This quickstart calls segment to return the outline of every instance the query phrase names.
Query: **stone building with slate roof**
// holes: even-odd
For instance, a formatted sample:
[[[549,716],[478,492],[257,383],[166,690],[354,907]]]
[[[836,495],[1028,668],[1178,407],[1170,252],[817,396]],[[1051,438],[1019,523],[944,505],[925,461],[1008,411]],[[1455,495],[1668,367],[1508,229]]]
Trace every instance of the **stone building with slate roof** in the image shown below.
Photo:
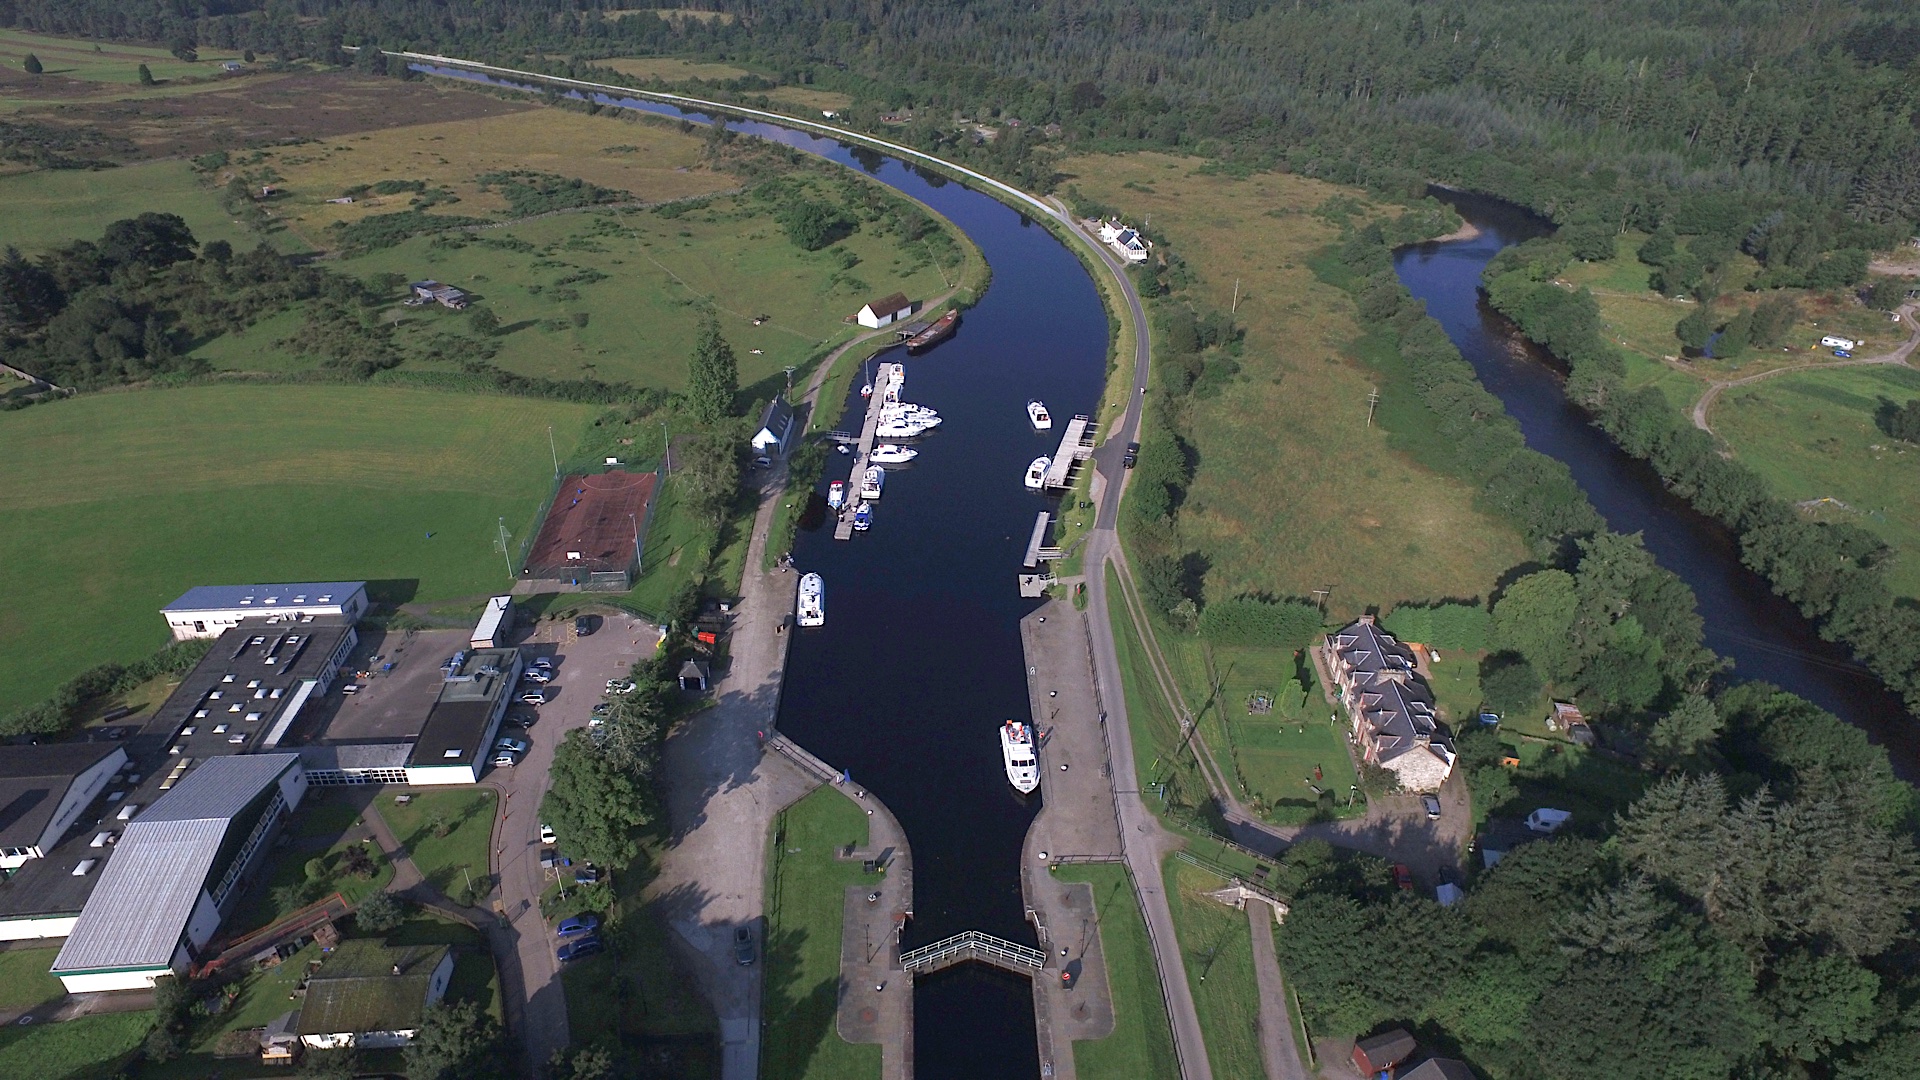
[[[1326,656],[1338,697],[1352,720],[1352,737],[1363,761],[1390,770],[1404,789],[1416,792],[1436,791],[1448,777],[1456,757],[1451,736],[1438,719],[1431,691],[1419,673],[1413,650],[1376,625],[1373,616],[1364,616],[1326,638]]]

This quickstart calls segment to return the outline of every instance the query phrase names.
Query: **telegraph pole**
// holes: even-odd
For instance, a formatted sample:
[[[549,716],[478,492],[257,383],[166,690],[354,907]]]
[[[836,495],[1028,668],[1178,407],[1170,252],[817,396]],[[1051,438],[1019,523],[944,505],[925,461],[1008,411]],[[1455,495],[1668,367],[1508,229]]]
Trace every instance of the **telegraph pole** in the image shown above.
[[[1370,429],[1375,410],[1380,399],[1380,395],[1377,388],[1370,387],[1370,391],[1367,398],[1369,406],[1367,421],[1367,427]]]
[[[554,438],[552,425],[548,425],[548,429],[550,445],[550,452],[552,456],[554,475],[556,479],[559,477],[560,473],[557,457],[557,447]]]
[[[1230,314],[1237,314],[1237,306],[1240,289],[1240,278],[1236,277],[1234,288],[1234,293],[1232,305],[1230,309]]]

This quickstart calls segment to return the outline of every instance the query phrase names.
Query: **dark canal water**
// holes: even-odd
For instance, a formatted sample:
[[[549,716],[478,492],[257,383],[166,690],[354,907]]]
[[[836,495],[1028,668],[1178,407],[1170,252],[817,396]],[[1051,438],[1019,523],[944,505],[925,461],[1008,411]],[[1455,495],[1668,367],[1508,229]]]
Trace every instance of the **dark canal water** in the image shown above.
[[[768,138],[855,168],[939,211],[973,238],[993,271],[992,285],[952,338],[918,358],[895,349],[884,359],[906,363],[905,399],[936,409],[945,423],[917,443],[918,459],[889,473],[871,531],[837,543],[827,528],[802,533],[794,552],[799,569],[824,575],[828,622],[792,642],[778,724],[785,733],[883,799],[907,831],[915,866],[915,911],[902,947],[910,948],[971,928],[1030,944],[1017,867],[1025,832],[1041,802],[1020,799],[1005,780],[996,729],[1007,717],[1030,718],[1018,621],[1037,605],[1017,596],[1016,579],[1035,514],[1049,504],[1022,487],[1030,460],[1055,448],[1058,436],[1032,432],[1024,404],[1039,397],[1059,419],[1093,411],[1102,389],[1109,335],[1107,317],[1094,284],[1076,257],[1046,230],[994,199],[864,148],[760,123],[729,119],[731,130]],[[915,1074],[928,1080],[1036,1076],[1038,1069],[1030,982],[970,963],[916,982]],[[598,96],[601,103],[705,122],[708,117],[655,102]],[[863,406],[856,378],[846,401],[849,427]],[[846,478],[849,458],[833,454],[826,479]],[[468,72],[415,66],[433,73],[512,85]]]
[[[1395,253],[1398,277],[1439,322],[1491,392],[1519,422],[1529,446],[1565,463],[1609,525],[1621,533],[1640,532],[1658,562],[1690,584],[1698,599],[1708,647],[1735,661],[1734,677],[1767,681],[1813,701],[1860,728],[1890,751],[1896,769],[1908,780],[1920,779],[1920,735],[1898,699],[1838,647],[1821,640],[1795,607],[1772,593],[1766,582],[1742,565],[1734,537],[1667,491],[1650,468],[1619,451],[1564,394],[1562,376],[1552,360],[1521,340],[1509,322],[1485,305],[1478,291],[1483,269],[1501,248],[1550,232],[1546,222],[1511,204],[1463,193],[1434,191],[1482,231],[1474,239],[1409,246]]]

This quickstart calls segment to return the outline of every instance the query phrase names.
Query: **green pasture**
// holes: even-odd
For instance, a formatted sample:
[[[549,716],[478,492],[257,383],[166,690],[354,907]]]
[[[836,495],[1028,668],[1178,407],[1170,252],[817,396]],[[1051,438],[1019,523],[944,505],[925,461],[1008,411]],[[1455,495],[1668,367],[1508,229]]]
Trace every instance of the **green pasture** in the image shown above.
[[[222,72],[222,62],[242,60],[240,51],[209,48],[197,50],[198,60],[189,62],[179,60],[164,48],[103,41],[99,42],[49,36],[17,30],[0,30],[0,65],[20,71],[29,52],[41,59],[45,74],[86,81],[134,86],[139,84],[138,66],[145,62],[156,81],[213,76]]]
[[[97,240],[109,223],[150,211],[180,215],[200,242],[225,239],[237,249],[253,248],[260,238],[230,219],[197,174],[183,161],[165,160],[99,170],[44,170],[0,176],[0,205],[7,209],[0,217],[0,247],[16,246],[29,253],[82,239]]]
[[[46,947],[22,946],[18,944],[0,953],[0,1009],[30,1007],[65,996],[66,991],[59,979],[50,974],[49,970],[58,952],[58,942]]]
[[[1714,430],[1731,447],[1739,461],[1760,473],[1779,497],[1795,503],[1813,503],[1805,509],[1817,519],[1849,522],[1871,530],[1899,551],[1890,568],[1889,583],[1901,596],[1920,597],[1920,447],[1899,443],[1876,427],[1875,412],[1885,400],[1902,405],[1920,395],[1920,373],[1904,367],[1876,365],[1787,374],[1729,390],[1717,401],[1711,417]]]
[[[834,853],[848,845],[865,846],[869,834],[863,811],[836,788],[819,788],[781,813],[776,820],[767,855],[767,914],[761,961],[764,965],[763,1014],[768,1020],[762,1040],[762,1074],[776,1080],[797,1080],[802,1077],[843,1078],[880,1075],[880,1045],[848,1043],[840,1038],[835,1028],[839,994],[841,935],[846,887],[878,882],[859,862],[839,860]]]
[[[490,868],[489,854],[497,795],[486,787],[434,792],[409,792],[413,797],[404,805],[387,796],[377,800],[372,809],[382,817],[429,884],[458,903],[473,905],[484,900]]]
[[[1163,866],[1169,903],[1190,988],[1206,1044],[1212,1075],[1220,1080],[1264,1080],[1265,1072],[1256,1026],[1250,1022],[1259,1012],[1259,993],[1253,963],[1253,948],[1248,914],[1210,899],[1205,893],[1226,886],[1226,881],[1169,855]],[[1255,903],[1251,909],[1268,918],[1267,905]]]
[[[1116,1026],[1112,1036],[1071,1044],[1077,1074],[1090,1080],[1130,1080],[1142,1077],[1178,1076],[1179,1068],[1161,992],[1159,974],[1152,948],[1127,869],[1121,864],[1067,864],[1054,867],[1054,877],[1063,881],[1091,884]]]
[[[61,1023],[29,1026],[8,1025],[0,1034],[0,1077],[32,1077],[42,1080],[90,1080],[116,1075],[116,1065],[141,1045],[153,1023],[154,1013],[150,1011],[96,1014]]]
[[[502,396],[460,395],[364,386],[217,385],[162,391],[96,394],[0,415],[0,456],[33,467],[12,469],[0,482],[0,681],[17,701],[34,701],[87,665],[145,655],[168,640],[157,609],[193,585],[257,581],[370,580],[389,598],[431,602],[498,591],[508,574],[495,542],[501,517],[512,531],[528,521],[552,482],[546,426],[553,426],[563,457],[573,450],[592,411],[589,407]]]

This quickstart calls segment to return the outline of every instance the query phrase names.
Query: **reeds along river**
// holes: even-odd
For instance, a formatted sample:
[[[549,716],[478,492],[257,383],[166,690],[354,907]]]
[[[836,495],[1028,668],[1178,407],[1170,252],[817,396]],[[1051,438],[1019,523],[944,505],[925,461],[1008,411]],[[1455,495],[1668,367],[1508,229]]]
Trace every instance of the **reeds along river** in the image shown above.
[[[999,201],[875,152],[763,123],[729,119],[730,130],[784,143],[857,169],[937,210],[969,235],[992,267],[992,286],[950,339],[918,357],[890,351],[886,359],[906,364],[905,399],[937,409],[944,424],[917,442],[918,458],[889,472],[872,530],[836,543],[828,527],[802,533],[794,551],[798,572],[820,572],[826,581],[826,626],[802,632],[792,644],[778,720],[782,731],[880,797],[905,827],[914,856],[915,910],[903,943],[908,949],[970,928],[1033,944],[1020,891],[1018,862],[1025,833],[1046,789],[1023,801],[1006,781],[996,729],[1007,717],[1030,718],[1019,622],[1036,604],[1017,595],[1016,579],[1036,512],[1058,507],[1023,488],[1027,463],[1054,448],[1060,431],[1041,436],[1030,427],[1024,405],[1037,397],[1060,419],[1097,411],[1106,369],[1109,323],[1096,287],[1080,262],[1055,236]],[[915,1073],[925,1080],[1036,1076],[1039,1070],[1029,981],[969,963],[916,982]],[[708,117],[651,101],[596,95],[601,103],[706,123]],[[415,67],[504,86],[514,84],[469,72]],[[846,477],[847,457],[831,455],[827,479]],[[862,405],[855,378],[846,403],[851,418]],[[892,290],[869,275],[876,297]]]
[[[1687,582],[1697,597],[1708,646],[1734,661],[1733,677],[1767,681],[1813,701],[1860,728],[1890,752],[1896,770],[1909,781],[1920,779],[1920,735],[1901,703],[1840,647],[1822,640],[1793,605],[1773,594],[1767,583],[1742,565],[1736,540],[1724,528],[1667,491],[1651,468],[1619,451],[1582,410],[1567,401],[1557,364],[1523,341],[1510,323],[1483,303],[1479,290],[1483,268],[1503,247],[1545,234],[1551,227],[1525,210],[1491,198],[1437,189],[1432,193],[1456,208],[1479,233],[1463,239],[1408,246],[1395,253],[1396,271],[1413,295],[1422,300],[1481,378],[1519,423],[1529,446],[1563,462],[1614,531],[1642,534],[1647,548],[1661,565]]]

